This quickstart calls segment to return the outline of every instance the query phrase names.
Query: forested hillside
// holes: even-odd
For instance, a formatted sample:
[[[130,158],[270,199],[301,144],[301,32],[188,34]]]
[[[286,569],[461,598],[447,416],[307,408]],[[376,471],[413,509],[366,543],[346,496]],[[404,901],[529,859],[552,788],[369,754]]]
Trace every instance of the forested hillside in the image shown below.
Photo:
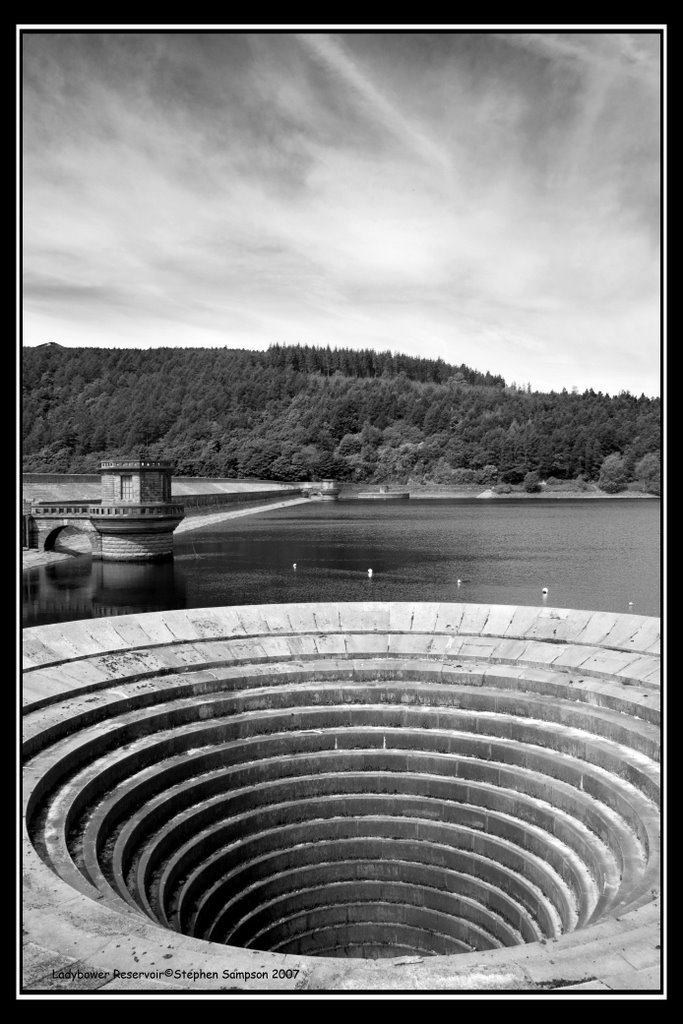
[[[659,493],[660,400],[623,394],[613,397],[598,393],[538,393],[507,383],[500,377],[432,360],[376,352],[275,346],[264,352],[222,349],[107,350],[46,345],[23,350],[23,462],[25,472],[96,472],[99,458],[141,453],[173,459],[177,474],[298,480],[328,478],[364,482],[515,484],[525,482],[531,491],[538,478],[564,480],[580,477],[615,492],[638,480],[644,489]]]

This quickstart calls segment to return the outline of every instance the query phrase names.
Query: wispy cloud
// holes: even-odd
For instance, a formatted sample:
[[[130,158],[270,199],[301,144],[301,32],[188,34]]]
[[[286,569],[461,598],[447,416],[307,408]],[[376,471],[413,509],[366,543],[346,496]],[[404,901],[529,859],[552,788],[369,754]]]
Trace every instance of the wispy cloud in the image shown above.
[[[526,49],[553,60],[562,60],[578,66],[591,67],[618,76],[632,76],[651,87],[656,88],[659,82],[659,70],[656,58],[656,36],[651,35],[648,49],[641,49],[632,34],[615,32],[586,35],[549,33],[498,33],[497,37],[508,45]]]
[[[371,76],[352,58],[334,38],[325,34],[301,34],[297,37],[303,45],[336,76],[343,85],[355,92],[370,116],[386,129],[394,134],[396,138],[420,157],[448,171],[451,166],[448,153],[402,113],[401,109],[391,102],[372,80]]]
[[[68,344],[222,344],[261,348],[275,342],[378,346],[461,361],[542,387],[658,390],[658,157],[657,38],[651,35],[503,34],[502,38],[464,33],[328,35],[275,34],[75,35],[56,33],[25,37],[24,131],[25,331],[28,344],[50,340]]]

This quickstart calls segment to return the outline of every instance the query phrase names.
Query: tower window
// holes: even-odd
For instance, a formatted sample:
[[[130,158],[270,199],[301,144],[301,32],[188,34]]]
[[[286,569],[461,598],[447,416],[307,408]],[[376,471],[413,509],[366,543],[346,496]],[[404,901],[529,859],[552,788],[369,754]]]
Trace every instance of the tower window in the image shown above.
[[[121,475],[120,480],[120,500],[133,500],[133,479],[132,475]]]

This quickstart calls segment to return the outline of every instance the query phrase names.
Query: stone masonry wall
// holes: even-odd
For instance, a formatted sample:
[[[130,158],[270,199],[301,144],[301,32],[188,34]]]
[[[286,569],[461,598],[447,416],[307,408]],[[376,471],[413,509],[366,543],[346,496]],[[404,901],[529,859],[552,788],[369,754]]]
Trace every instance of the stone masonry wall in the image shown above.
[[[103,473],[102,478],[102,503],[108,503],[117,502],[121,501],[121,489],[120,485],[121,473]],[[140,503],[140,474],[132,470],[129,474],[132,478],[132,492],[131,497],[126,500],[136,503]]]
[[[141,502],[161,502],[169,500],[171,491],[169,474],[161,472],[144,472],[140,474],[140,498]]]
[[[129,534],[122,536],[107,534],[102,535],[102,547],[100,555],[101,559],[142,561],[173,555],[173,535],[170,531],[166,533],[151,533]]]

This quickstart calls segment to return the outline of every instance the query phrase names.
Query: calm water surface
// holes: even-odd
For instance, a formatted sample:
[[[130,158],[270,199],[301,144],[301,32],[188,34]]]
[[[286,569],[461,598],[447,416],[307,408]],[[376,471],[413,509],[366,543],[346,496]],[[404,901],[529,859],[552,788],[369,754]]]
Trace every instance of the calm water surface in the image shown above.
[[[352,501],[301,505],[209,526],[176,536],[174,563],[142,566],[94,562],[86,555],[25,572],[23,583],[24,626],[67,620],[174,608],[260,603],[387,600],[460,601],[581,608],[660,615],[660,501],[639,499],[561,500],[411,500],[405,503]]]

